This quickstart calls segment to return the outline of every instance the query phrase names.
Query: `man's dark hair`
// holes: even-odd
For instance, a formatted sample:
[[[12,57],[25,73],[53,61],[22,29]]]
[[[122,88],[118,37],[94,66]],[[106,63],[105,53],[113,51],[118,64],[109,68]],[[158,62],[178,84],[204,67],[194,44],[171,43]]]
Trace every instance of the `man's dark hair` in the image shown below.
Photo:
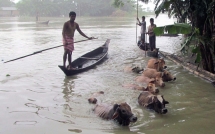
[[[77,14],[73,11],[72,10],[69,14],[69,17],[73,15],[77,16],[75,15]]]
[[[143,16],[141,17],[145,19],[145,16]]]
[[[154,21],[154,19],[152,18],[150,18],[150,21]]]

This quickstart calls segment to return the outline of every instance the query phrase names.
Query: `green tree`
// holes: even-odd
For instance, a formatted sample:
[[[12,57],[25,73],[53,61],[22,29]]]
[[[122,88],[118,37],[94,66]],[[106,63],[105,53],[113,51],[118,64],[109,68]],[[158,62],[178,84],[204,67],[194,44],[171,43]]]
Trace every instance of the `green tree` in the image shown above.
[[[35,16],[37,12],[38,12],[40,16],[58,16],[62,15],[67,16],[70,11],[74,11],[80,16],[108,16],[112,14],[113,12],[117,10],[117,9],[112,6],[112,0],[21,0],[17,5],[18,9],[20,9],[21,16],[22,15],[31,15]],[[121,8],[121,10],[128,12],[132,12],[133,9],[132,4],[133,3],[130,3]]]
[[[160,0],[155,0],[156,7],[155,8],[155,12],[158,16],[162,11],[166,12],[165,11],[169,12],[169,15],[173,15],[178,18],[179,22],[185,22],[185,20],[189,20],[193,30],[192,31],[191,35],[193,35],[187,40],[191,40],[186,42],[182,49],[183,51],[185,47],[190,45],[190,42],[193,40],[197,41],[197,45],[196,43],[191,50],[193,53],[197,55],[196,62],[202,65],[204,69],[213,73],[214,73],[214,66],[213,57],[215,52],[214,49],[214,42],[212,39],[213,31],[213,27],[214,5],[215,1],[213,0],[194,0],[196,1],[190,0],[165,0],[160,3],[162,4],[159,4]]]
[[[13,1],[7,0],[0,0],[0,7],[6,7],[15,6],[15,3],[11,2]]]
[[[214,73],[214,60],[213,62],[215,51],[215,47],[213,35],[215,34],[214,31],[214,13],[215,7],[214,9],[215,0],[154,0],[156,17],[157,16],[161,13],[166,12],[168,12],[169,16],[173,16],[177,18],[179,23],[180,22],[186,23],[186,20],[189,20],[192,28],[192,30],[189,37],[186,41],[182,47],[182,50],[185,50],[185,47],[190,48],[188,47],[192,47],[192,49],[188,49],[188,51],[190,51],[195,54],[196,54],[196,63],[200,64],[206,70],[211,72]],[[162,29],[163,33],[165,29],[169,32],[174,31],[174,33],[178,29],[184,28],[182,24],[180,28],[180,25],[176,26],[172,25],[174,26],[168,26],[160,27],[158,31]],[[115,4],[118,6],[123,5],[123,0],[115,0]],[[190,41],[191,43],[194,39],[197,43],[194,45],[190,46]],[[146,3],[150,1],[148,0],[141,0],[141,1]]]

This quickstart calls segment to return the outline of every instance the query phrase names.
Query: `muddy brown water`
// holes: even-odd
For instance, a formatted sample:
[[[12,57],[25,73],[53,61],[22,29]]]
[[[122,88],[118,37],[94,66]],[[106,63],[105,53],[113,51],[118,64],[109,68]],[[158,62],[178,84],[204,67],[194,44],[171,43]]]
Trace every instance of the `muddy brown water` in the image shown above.
[[[47,26],[41,25],[35,25],[34,18],[0,18],[0,57],[1,63],[0,68],[1,72],[0,77],[0,104],[1,110],[0,115],[1,119],[0,126],[0,133],[5,134],[16,134],[20,133],[39,134],[51,134],[62,133],[66,134],[77,133],[89,134],[90,133],[107,133],[122,134],[126,133],[149,134],[172,134],[191,133],[200,134],[204,133],[211,134],[215,133],[214,125],[215,123],[215,91],[213,86],[208,82],[191,74],[180,66],[165,58],[169,71],[178,78],[176,81],[166,83],[166,88],[160,88],[160,93],[171,104],[167,105],[168,111],[167,115],[161,115],[140,107],[137,102],[137,98],[140,92],[123,87],[123,85],[136,83],[134,80],[137,75],[132,73],[127,73],[122,70],[127,66],[136,65],[144,67],[149,57],[145,57],[143,52],[137,48],[135,44],[136,40],[136,32],[135,19],[131,18],[77,18],[77,22],[80,24],[80,28],[88,35],[98,37],[98,40],[89,41],[75,44],[75,50],[73,54],[74,59],[89,51],[94,49],[103,44],[107,38],[111,39],[109,51],[109,59],[95,68],[83,73],[70,77],[66,77],[62,71],[57,67],[62,64],[62,60],[63,48],[58,48],[19,60],[4,64],[2,62],[54,46],[62,45],[62,40],[61,33],[63,23],[69,18],[49,18],[51,23]],[[91,111],[93,105],[88,103],[87,99],[93,93],[99,91],[105,91],[104,96],[100,97],[100,102],[115,104],[116,103],[127,102],[131,107],[134,114],[138,117],[138,121],[132,124],[128,127],[119,126],[112,121],[106,121],[99,118]],[[166,52],[175,53],[180,49],[181,36],[177,37],[157,37],[157,47]],[[173,23],[173,20],[169,19],[163,15],[155,19],[155,23],[159,26]],[[75,41],[85,39],[77,33],[75,35]],[[148,26],[150,16],[146,18]],[[43,18],[45,22],[48,18]],[[138,26],[138,35],[140,29]]]

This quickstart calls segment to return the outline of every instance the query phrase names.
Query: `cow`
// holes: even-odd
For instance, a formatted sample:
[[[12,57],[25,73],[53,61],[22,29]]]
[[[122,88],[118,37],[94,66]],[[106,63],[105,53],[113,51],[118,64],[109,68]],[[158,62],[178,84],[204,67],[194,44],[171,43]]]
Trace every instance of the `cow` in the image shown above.
[[[158,72],[154,69],[149,69],[149,68],[145,70],[144,70],[142,74],[143,77],[147,77],[151,79],[152,78],[156,79],[155,80],[156,87],[157,86],[164,87],[165,85],[165,83],[164,83],[162,78],[164,74],[163,72]]]
[[[165,62],[163,58],[159,59],[152,58],[150,59],[149,59],[147,64],[147,68],[156,69],[158,71],[162,71],[168,67],[165,65]]]
[[[132,121],[133,123],[137,121],[137,117],[133,115],[132,110],[131,112],[131,107],[126,103],[122,103],[120,104],[109,105],[107,104],[96,104],[95,108],[93,110],[98,116],[104,119],[109,120],[113,120],[117,122],[121,125],[124,126],[128,126]]]
[[[153,110],[158,113],[161,114],[166,114],[168,111],[165,107],[166,104],[169,104],[169,102],[165,100],[163,96],[161,95],[154,95],[151,93],[147,91],[142,91],[144,92],[141,92],[138,98],[138,101],[139,105],[149,109]]]
[[[159,72],[155,69],[153,69],[147,68],[149,69],[145,69],[143,73],[142,74],[142,75],[147,77],[150,78],[157,78],[155,77],[160,78],[161,76],[162,80],[163,81],[165,82],[172,81],[176,80],[176,77],[173,77],[171,73],[169,71],[165,70],[163,72]]]
[[[124,68],[124,72],[133,72],[138,74],[143,71],[143,68],[141,68],[137,66],[133,67],[128,67],[128,66]]]
[[[177,78],[173,76],[169,71],[165,70],[163,72],[162,80],[165,82],[171,81],[175,81],[176,79]]]
[[[152,92],[150,93],[155,94],[159,93],[159,89],[155,86],[155,80],[153,79],[150,81],[149,81],[146,88],[135,84],[124,85],[124,87],[131,88],[135,89],[133,90],[147,91]]]
[[[115,104],[114,105],[101,103],[102,104],[98,104],[96,97],[98,97],[102,94],[104,94],[104,92],[102,91],[99,92],[93,93],[89,99],[88,100],[89,103],[96,104],[96,105],[93,109],[94,112],[100,117],[107,120],[112,120],[110,119],[117,121],[120,125],[127,126],[132,122],[136,122],[137,121],[137,117],[132,114],[130,106],[127,103]]]
[[[165,84],[162,79],[163,78],[158,76],[154,78],[150,78],[143,75],[139,76],[138,75],[135,79],[136,82],[143,83],[149,83],[150,81],[154,81],[156,87],[160,86],[158,87],[164,87],[165,85]]]
[[[96,96],[97,97],[102,94],[104,94],[104,92],[102,91],[98,91],[100,92],[93,93],[89,99],[88,100],[89,103],[96,104],[97,102]]]

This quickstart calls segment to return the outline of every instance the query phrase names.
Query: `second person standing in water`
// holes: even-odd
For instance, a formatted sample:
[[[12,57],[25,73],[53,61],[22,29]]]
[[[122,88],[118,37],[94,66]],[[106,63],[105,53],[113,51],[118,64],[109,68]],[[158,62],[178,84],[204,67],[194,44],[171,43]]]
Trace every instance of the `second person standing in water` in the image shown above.
[[[138,22],[137,25],[141,26],[141,32],[140,30],[141,36],[142,45],[146,44],[145,43],[145,39],[146,27],[145,16],[142,16],[142,22],[140,22],[139,18],[137,18]]]
[[[148,30],[147,34],[149,35],[149,42],[151,51],[153,51],[156,47],[156,37],[154,32],[153,31],[156,26],[154,23],[154,19],[152,18],[150,18],[150,25],[148,26]]]

